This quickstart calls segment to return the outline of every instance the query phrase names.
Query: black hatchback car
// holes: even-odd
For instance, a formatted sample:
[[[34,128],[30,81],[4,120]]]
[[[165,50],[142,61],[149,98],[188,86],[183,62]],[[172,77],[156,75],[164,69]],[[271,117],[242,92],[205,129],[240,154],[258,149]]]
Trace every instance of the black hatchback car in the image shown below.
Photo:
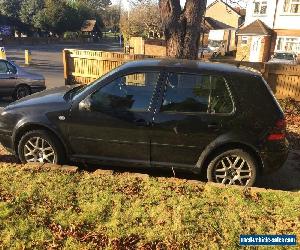
[[[206,173],[209,181],[221,183],[252,186],[258,174],[269,173],[276,170],[285,162],[288,152],[288,145],[285,135],[285,121],[283,112],[260,74],[233,66],[222,64],[205,63],[194,61],[160,59],[129,62],[113,70],[90,85],[82,86],[67,86],[42,92],[23,98],[0,111],[0,142],[23,162],[38,162],[61,163],[68,160],[96,163],[104,162],[111,165],[144,166],[185,169],[198,173]]]

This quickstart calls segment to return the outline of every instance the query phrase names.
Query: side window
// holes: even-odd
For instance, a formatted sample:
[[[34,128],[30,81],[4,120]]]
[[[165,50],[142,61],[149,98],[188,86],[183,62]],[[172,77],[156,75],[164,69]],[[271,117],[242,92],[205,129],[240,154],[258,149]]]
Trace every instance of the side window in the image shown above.
[[[116,112],[141,111],[148,111],[151,101],[155,87],[159,77],[159,72],[148,72],[146,73],[139,73],[127,75],[116,79],[110,83],[106,85],[91,95],[92,111],[97,111],[107,113]]]
[[[0,74],[7,74],[8,70],[7,66],[5,61],[0,61]]]
[[[212,76],[188,74],[182,74],[170,73],[167,82],[164,100],[161,108],[161,112],[184,112],[219,113],[230,113],[233,109],[233,104],[226,85],[225,79],[217,76]]]
[[[12,63],[7,62],[6,64],[7,64],[8,71],[14,74],[18,73],[17,72],[17,71],[16,67],[11,64]]]

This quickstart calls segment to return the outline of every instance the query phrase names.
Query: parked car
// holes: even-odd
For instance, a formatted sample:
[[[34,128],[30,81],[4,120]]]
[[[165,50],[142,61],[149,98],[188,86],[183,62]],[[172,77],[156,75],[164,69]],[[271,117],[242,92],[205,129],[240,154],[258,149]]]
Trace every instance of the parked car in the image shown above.
[[[0,142],[24,163],[29,162],[63,163],[68,160],[92,163],[102,163],[121,166],[145,166],[183,169],[197,173],[206,173],[208,180],[224,184],[253,185],[258,175],[269,173],[279,169],[287,158],[288,150],[285,132],[285,120],[283,112],[268,86],[260,74],[230,65],[207,63],[196,61],[154,59],[129,62],[113,70],[90,85],[82,86],[66,86],[31,95],[13,103],[0,111]]]
[[[0,96],[11,96],[17,100],[26,96],[46,89],[45,82],[45,78],[41,75],[29,72],[20,67],[11,61],[0,59]]]
[[[198,57],[199,59],[204,58],[209,58],[213,57],[214,53],[210,48],[206,47],[201,47],[200,49],[199,47],[198,53]]]
[[[268,63],[273,63],[290,64],[297,64],[297,54],[288,52],[277,52],[273,54],[275,55],[270,56],[272,57],[271,58]]]

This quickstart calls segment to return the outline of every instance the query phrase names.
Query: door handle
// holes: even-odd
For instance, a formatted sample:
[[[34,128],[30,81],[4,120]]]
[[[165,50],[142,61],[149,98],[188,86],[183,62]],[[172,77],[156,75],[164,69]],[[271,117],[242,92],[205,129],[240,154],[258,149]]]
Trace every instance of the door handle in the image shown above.
[[[149,126],[150,124],[150,123],[143,119],[138,119],[134,121],[137,126]]]
[[[211,129],[219,129],[219,128],[218,124],[214,123],[210,124],[208,124],[208,128]]]

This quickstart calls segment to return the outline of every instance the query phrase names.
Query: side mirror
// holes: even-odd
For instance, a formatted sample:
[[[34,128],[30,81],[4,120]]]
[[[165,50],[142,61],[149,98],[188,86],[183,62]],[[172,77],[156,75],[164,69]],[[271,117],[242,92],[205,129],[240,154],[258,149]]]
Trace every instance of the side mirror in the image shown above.
[[[90,96],[86,98],[79,103],[79,110],[84,111],[91,111],[92,107],[92,102]]]

